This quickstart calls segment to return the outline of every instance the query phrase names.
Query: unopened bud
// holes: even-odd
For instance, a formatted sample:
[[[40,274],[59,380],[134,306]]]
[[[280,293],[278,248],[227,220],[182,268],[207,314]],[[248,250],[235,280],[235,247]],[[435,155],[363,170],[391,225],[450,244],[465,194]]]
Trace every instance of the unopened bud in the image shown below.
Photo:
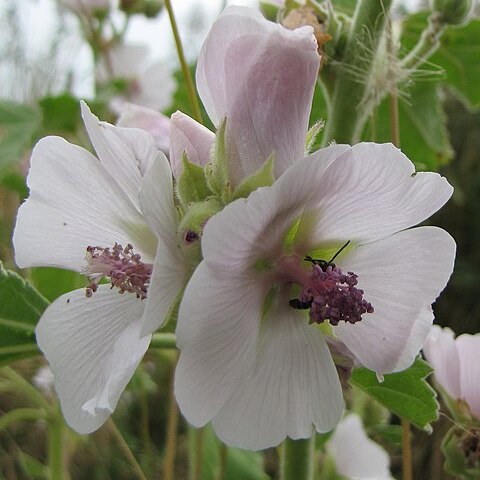
[[[159,0],[148,0],[146,4],[145,5],[144,13],[147,18],[154,18],[160,13],[163,8],[163,2]]]
[[[457,25],[461,24],[467,21],[473,5],[472,0],[431,0],[431,9],[439,14],[441,22],[446,24]]]
[[[476,428],[465,428],[454,426],[447,433],[442,444],[442,451],[445,457],[445,470],[459,478],[480,478],[480,429]]]

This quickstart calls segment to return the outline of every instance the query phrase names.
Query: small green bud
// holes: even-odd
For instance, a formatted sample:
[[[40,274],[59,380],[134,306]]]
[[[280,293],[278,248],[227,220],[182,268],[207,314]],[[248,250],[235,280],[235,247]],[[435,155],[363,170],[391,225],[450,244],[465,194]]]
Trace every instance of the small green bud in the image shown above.
[[[144,12],[146,3],[145,0],[120,0],[119,5],[119,9],[123,11],[128,15],[139,14],[137,13],[142,13]]]
[[[162,11],[163,7],[163,2],[159,0],[148,0],[145,6],[144,13],[147,18],[154,18]]]
[[[472,0],[431,0],[431,7],[433,11],[439,13],[441,23],[453,25],[459,25],[466,22],[472,9],[473,4]]]

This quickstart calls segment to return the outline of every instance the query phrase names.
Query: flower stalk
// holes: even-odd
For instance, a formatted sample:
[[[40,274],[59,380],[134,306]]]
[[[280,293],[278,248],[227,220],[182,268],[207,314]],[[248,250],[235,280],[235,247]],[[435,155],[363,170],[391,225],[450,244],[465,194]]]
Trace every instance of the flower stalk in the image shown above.
[[[312,437],[308,439],[293,440],[289,438],[284,441],[282,449],[281,474],[281,480],[313,480],[313,461],[314,453],[315,435],[312,435]]]
[[[55,413],[51,418],[49,422],[49,433],[48,452],[50,475],[51,480],[62,480],[66,478],[64,460],[64,422],[59,408],[57,408]]]
[[[377,2],[362,0],[357,3],[353,21],[341,63],[348,68],[340,66],[334,79],[335,84],[330,104],[330,109],[324,139],[324,145],[333,140],[339,143],[355,143],[359,141],[364,122],[370,112],[366,111],[366,108],[360,108],[361,103],[365,96],[367,85],[365,78],[359,79],[356,75],[352,75],[352,71],[362,71],[368,76],[377,47],[384,31],[385,22],[393,0],[384,0]]]
[[[167,10],[176,46],[178,56],[186,85],[190,103],[192,108],[193,118],[202,124],[203,122],[200,107],[188,64],[186,60],[183,48],[171,2],[170,0],[165,0],[165,6]]]

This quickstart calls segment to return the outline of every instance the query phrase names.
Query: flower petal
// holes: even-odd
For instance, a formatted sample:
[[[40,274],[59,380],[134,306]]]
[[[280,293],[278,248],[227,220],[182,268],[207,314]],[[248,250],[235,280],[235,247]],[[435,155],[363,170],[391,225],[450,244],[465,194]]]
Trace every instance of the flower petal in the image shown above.
[[[200,53],[196,75],[198,91],[210,117],[216,126],[226,117],[226,138],[231,178],[234,185],[260,168],[271,154],[275,152],[275,173],[277,177],[295,161],[303,157],[312,98],[320,61],[312,27],[305,27],[292,31],[264,19],[259,12],[240,7],[228,7],[213,26]]]
[[[85,264],[86,249],[88,245],[111,247],[116,242],[125,245],[132,242],[137,252],[143,255],[145,261],[153,261],[156,249],[156,240],[146,226],[140,213],[134,206],[128,197],[97,159],[83,148],[73,145],[58,137],[46,137],[38,142],[32,153],[30,172],[27,181],[30,191],[30,196],[20,208],[13,238],[17,264],[21,267],[52,266],[80,271]]]
[[[97,79],[100,83],[106,83],[115,79],[135,80],[143,70],[149,53],[148,47],[145,45],[120,44],[109,49],[108,56],[104,56],[98,64],[96,73]]]
[[[137,89],[132,96],[132,102],[160,111],[164,110],[172,104],[173,97],[176,87],[176,83],[171,71],[166,65],[159,63],[155,63],[149,67],[139,76]]]
[[[457,399],[461,398],[461,391],[460,380],[461,376],[459,355],[454,337],[453,331],[448,328],[442,328],[437,325],[432,325],[431,329],[423,347],[424,354],[427,360],[433,368],[436,381],[453,399]]]
[[[480,418],[480,385],[479,381],[480,375],[480,335],[474,335],[462,334],[456,340],[456,345],[460,362],[460,382],[461,396],[468,404],[472,413],[478,418]]]
[[[308,325],[307,317],[292,309],[285,303],[278,303],[263,320],[255,353],[255,362],[244,369],[237,381],[230,397],[213,420],[212,425],[220,439],[228,444],[245,449],[258,450],[276,446],[287,437],[294,439],[311,437],[315,429],[319,432],[329,431],[337,424],[343,410],[343,399],[339,379],[329,351],[322,335],[316,326]]]
[[[190,423],[198,427],[203,426],[215,416],[233,391],[246,367],[253,362],[261,314],[261,308],[266,292],[259,288],[254,278],[233,275],[228,278],[216,278],[203,261],[195,271],[186,289],[180,308],[176,333],[177,337],[177,345],[182,349],[175,377],[175,393],[177,401],[183,414]]]
[[[156,257],[148,291],[147,300],[143,319],[142,334],[151,333],[162,325],[173,303],[184,287],[188,279],[188,266],[186,257],[177,243],[177,235],[178,225],[173,196],[172,173],[168,162],[164,155],[160,155],[145,176],[140,196],[140,202],[145,219],[151,228],[157,235],[159,239]]]
[[[313,234],[317,243],[326,243],[343,239],[358,243],[373,241],[417,224],[429,217],[446,203],[453,191],[446,179],[435,173],[427,172],[414,173],[414,166],[400,150],[390,144],[361,143],[354,146],[335,162],[322,177],[317,189],[312,197],[309,209],[320,211],[321,218]]]
[[[336,263],[342,270],[355,272],[358,276],[358,287],[364,290],[364,298],[373,305],[375,311],[370,314],[364,314],[362,321],[354,324],[340,324],[334,328],[334,332],[364,366],[381,374],[405,369],[413,362],[429,332],[434,317],[429,308],[445,286],[453,270],[455,251],[455,242],[447,232],[435,227],[421,227],[401,232],[376,242],[360,246]]]
[[[152,136],[145,131],[138,129],[116,127],[105,122],[100,122],[98,118],[93,114],[85,103],[81,101],[82,115],[89,136],[101,163],[127,194],[134,205],[138,207],[138,194],[140,190],[143,176],[150,167],[159,153]]]
[[[63,413],[68,424],[79,433],[85,434],[94,431],[104,423],[116,407],[119,398],[148,347],[151,336],[140,337],[140,320],[143,314],[144,302],[129,294],[120,295],[116,290],[112,290],[106,285],[101,285],[92,298],[86,298],[84,288],[63,295],[50,305],[41,318],[36,330],[38,344],[48,359],[53,372],[56,389],[59,396]]]
[[[339,474],[351,480],[393,480],[389,470],[390,459],[386,451],[378,444],[368,438],[362,425],[360,417],[356,414],[352,413],[341,420],[327,444],[327,448],[333,457]]]
[[[138,105],[127,103],[123,108],[117,122],[117,126],[122,127],[138,128],[147,131],[155,140],[157,148],[166,154],[168,154],[169,149],[170,127],[170,119],[166,116],[154,110]]]
[[[210,158],[210,153],[215,137],[214,133],[188,116],[177,110],[171,117],[170,144],[170,160],[175,177],[179,179],[182,169],[182,157],[185,152],[189,161],[195,164],[203,166],[209,162]]]

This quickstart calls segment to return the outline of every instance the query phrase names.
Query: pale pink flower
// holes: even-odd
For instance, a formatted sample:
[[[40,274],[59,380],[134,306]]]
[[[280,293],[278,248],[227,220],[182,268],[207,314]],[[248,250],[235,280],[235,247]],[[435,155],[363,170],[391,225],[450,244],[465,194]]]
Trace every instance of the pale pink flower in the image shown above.
[[[311,27],[304,27],[291,31],[266,20],[259,12],[242,7],[232,6],[225,9],[213,26],[200,52],[196,73],[197,90],[213,125],[217,128],[226,117],[226,146],[231,184],[234,188],[247,176],[258,170],[273,153],[275,157],[275,176],[279,176],[296,160],[303,157],[313,94],[320,62],[316,41]],[[209,149],[215,136],[194,120],[187,121],[183,116],[172,119],[171,143],[170,160],[176,176],[181,171],[181,155],[186,151],[190,161],[203,165],[209,161]]]
[[[60,0],[61,5],[67,7],[76,12],[88,15],[97,11],[107,11],[111,8],[112,4],[112,0]]]
[[[153,138],[142,130],[119,128],[100,121],[82,103],[82,114],[89,137],[98,155],[98,159],[86,150],[53,135],[40,140],[33,150],[27,183],[31,194],[19,210],[13,240],[17,265],[21,267],[52,266],[80,272],[90,277],[90,286],[63,295],[54,301],[43,314],[36,329],[37,342],[49,361],[65,418],[69,425],[80,433],[92,432],[105,422],[114,409],[122,392],[148,347],[152,333],[163,321],[186,280],[186,263],[176,240],[177,219],[174,205],[171,169],[165,156],[156,149]],[[98,284],[100,277],[108,278],[112,284]]]
[[[367,436],[362,424],[361,418],[356,413],[350,413],[342,419],[335,429],[327,444],[327,450],[334,459],[337,471],[341,476],[347,480],[394,480],[390,472],[390,459],[388,454],[382,447]]]
[[[344,408],[341,386],[326,340],[328,333],[344,344],[359,363],[381,375],[407,368],[416,357],[428,333],[433,320],[431,305],[444,287],[453,269],[455,242],[444,230],[433,227],[410,228],[436,212],[451,197],[452,187],[437,173],[415,173],[413,164],[391,144],[364,143],[353,146],[337,145],[321,150],[296,162],[270,187],[264,187],[230,204],[208,221],[202,239],[203,259],[188,284],[179,312],[177,340],[181,353],[176,373],[175,392],[181,410],[189,422],[198,428],[210,421],[219,437],[228,444],[250,449],[261,449],[277,445],[287,436],[296,439],[331,430],[338,422]],[[326,263],[343,248],[333,265]]]
[[[465,401],[468,405],[472,414],[480,419],[480,334],[473,335],[463,334],[456,338],[454,332],[448,328],[442,328],[434,324],[423,347],[423,351],[427,360],[433,368],[435,379],[438,383],[452,399]]]
[[[110,106],[114,112],[119,114],[127,102],[147,107],[154,110],[160,111],[165,109],[171,105],[176,85],[172,72],[167,66],[161,63],[151,64],[148,58],[149,51],[147,47],[142,45],[120,44],[108,50],[103,56],[97,68],[97,78],[100,84],[104,84],[115,80],[125,82],[126,88],[124,92],[113,99]]]

